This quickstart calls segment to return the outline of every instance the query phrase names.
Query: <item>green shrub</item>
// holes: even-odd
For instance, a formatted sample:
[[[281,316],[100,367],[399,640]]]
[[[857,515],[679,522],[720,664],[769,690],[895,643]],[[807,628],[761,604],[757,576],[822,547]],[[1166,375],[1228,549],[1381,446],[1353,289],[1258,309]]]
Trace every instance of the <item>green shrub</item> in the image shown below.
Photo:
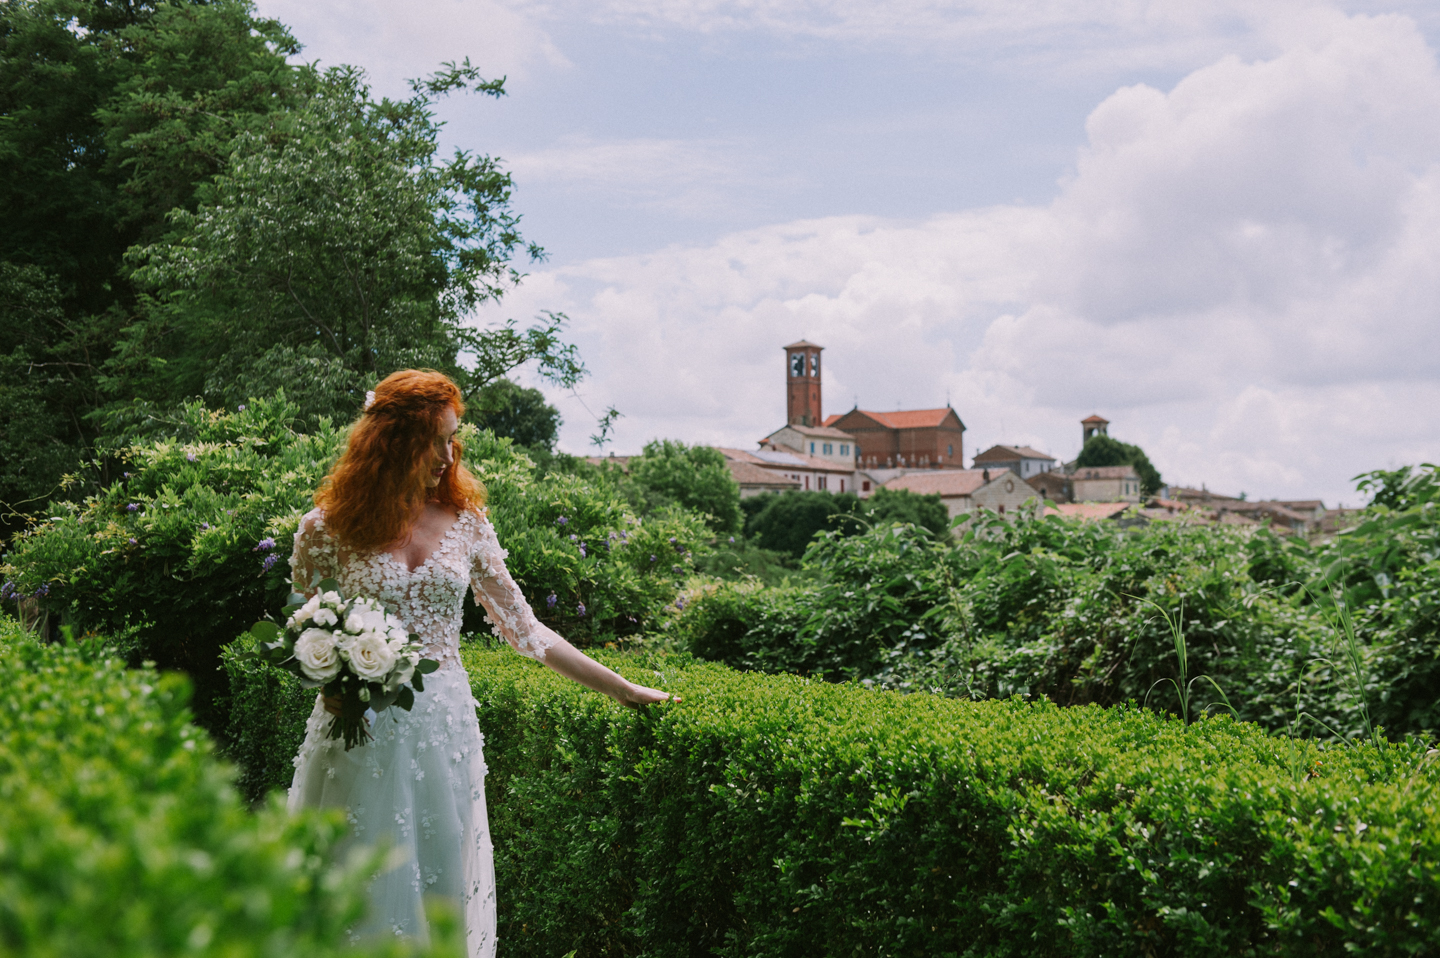
[[[949,532],[951,522],[948,509],[938,494],[924,495],[907,490],[891,490],[882,486],[863,502],[862,510],[869,522],[875,525],[892,525],[896,523],[909,523],[928,530],[938,536]]]
[[[299,520],[313,505],[311,496],[344,444],[345,433],[323,420],[314,434],[296,433],[292,427],[297,410],[280,395],[232,412],[212,411],[194,403],[148,424],[152,436],[123,450],[123,477],[81,504],[57,503],[49,519],[16,539],[2,566],[6,594],[38,595],[46,607],[77,629],[130,638],[129,659],[187,671],[196,683],[196,715],[215,734],[225,735],[225,684],[219,661],[220,648],[260,617],[278,611],[288,591],[288,555]],[[509,567],[542,620],[582,643],[645,630],[674,600],[708,534],[699,517],[676,508],[642,521],[631,515],[611,483],[555,473],[536,480],[533,463],[509,441],[463,426],[467,463],[488,486],[496,531],[511,553]],[[473,631],[487,628],[473,606],[467,623]]]
[[[860,501],[853,493],[833,493],[812,491],[787,491],[782,493],[766,493],[743,500],[746,513],[745,535],[763,548],[801,558],[817,533],[825,531],[854,531],[861,527],[852,519],[860,510]]]
[[[223,713],[223,679],[217,671],[219,648],[265,613],[279,608],[287,594],[289,541],[316,487],[343,443],[343,434],[324,422],[314,435],[295,434],[289,426],[295,410],[282,396],[232,412],[213,412],[194,402],[152,427],[166,436],[134,444],[121,453],[122,478],[81,503],[56,503],[48,520],[15,539],[2,571],[18,592],[45,592],[44,605],[75,628],[106,634],[132,634],[131,663],[152,659],[163,669],[184,669],[196,681],[196,714],[212,730]]]
[[[85,649],[45,646],[19,634],[12,620],[0,618],[0,678],[7,692],[0,713],[0,954],[64,958],[162,958],[169,955],[206,956],[457,955],[461,949],[452,923],[430,951],[386,941],[364,949],[347,948],[345,931],[364,911],[363,885],[384,856],[356,846],[336,865],[328,864],[343,849],[344,821],[342,812],[288,814],[278,800],[252,815],[231,788],[229,768],[216,761],[208,737],[188,722],[188,683],[177,675],[133,668]]]
[[[634,715],[504,650],[470,649],[465,654],[485,734],[503,937],[512,954],[785,955],[894,954],[1020,956],[1421,954],[1440,947],[1440,809],[1433,797],[1440,773],[1421,745],[1335,748],[1269,737],[1254,726],[1213,717],[1188,727],[1142,710],[895,694],[654,657],[612,659],[629,677],[682,694],[684,702]]]
[[[740,489],[726,463],[724,455],[717,450],[706,446],[686,446],[682,441],[656,440],[646,444],[642,455],[630,460],[629,468],[631,480],[670,500],[707,517],[707,522],[714,533],[727,535],[741,532]]]
[[[764,591],[751,582],[698,591],[673,628],[686,649],[740,668],[857,677],[887,689],[932,690],[970,698],[1047,697],[1061,704],[1143,702],[1153,685],[1177,674],[1175,645],[1158,609],[1182,618],[1193,674],[1213,675],[1241,716],[1275,730],[1291,727],[1299,710],[1315,717],[1302,723],[1305,735],[1355,734],[1365,725],[1364,708],[1392,733],[1433,737],[1440,729],[1440,601],[1440,505],[1427,499],[1397,512],[1381,506],[1333,541],[1314,545],[1259,529],[1158,522],[1132,528],[1055,517],[1010,523],[993,516],[970,522],[957,541],[879,525],[853,534],[819,533],[802,560],[800,585]],[[1321,660],[1335,656],[1339,638],[1329,622],[1330,587],[1343,589],[1363,641],[1364,680],[1358,685]],[[1172,694],[1156,693],[1150,704],[1166,710],[1179,707]]]

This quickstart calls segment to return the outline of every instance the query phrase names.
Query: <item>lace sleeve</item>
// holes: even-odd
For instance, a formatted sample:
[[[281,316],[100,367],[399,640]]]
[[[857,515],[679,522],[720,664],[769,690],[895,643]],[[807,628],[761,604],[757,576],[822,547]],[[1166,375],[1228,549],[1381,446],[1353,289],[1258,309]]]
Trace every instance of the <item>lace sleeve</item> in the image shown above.
[[[520,589],[505,567],[504,560],[508,554],[500,545],[490,521],[482,516],[472,561],[471,583],[477,601],[487,611],[486,620],[518,653],[543,662],[546,650],[561,639],[558,635],[538,621]]]
[[[294,546],[290,562],[292,573],[292,586],[295,591],[310,596],[317,571],[322,579],[333,577],[337,574],[334,541],[325,528],[322,514],[316,509],[307,514],[302,520],[294,538]]]

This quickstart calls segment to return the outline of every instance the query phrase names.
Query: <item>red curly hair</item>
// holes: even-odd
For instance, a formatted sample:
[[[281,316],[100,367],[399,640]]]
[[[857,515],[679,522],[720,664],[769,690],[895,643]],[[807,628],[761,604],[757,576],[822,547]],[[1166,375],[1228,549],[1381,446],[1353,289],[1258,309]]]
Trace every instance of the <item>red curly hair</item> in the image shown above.
[[[376,386],[373,401],[352,426],[345,451],[315,495],[315,504],[324,509],[326,525],[346,547],[363,550],[375,549],[401,539],[427,501],[436,501],[460,511],[481,509],[485,501],[485,488],[461,463],[462,444],[454,441],[454,463],[446,469],[437,487],[429,488],[426,481],[431,461],[428,454],[435,439],[441,415],[449,407],[459,420],[465,409],[460,389],[446,376],[436,371],[408,369],[393,373]]]

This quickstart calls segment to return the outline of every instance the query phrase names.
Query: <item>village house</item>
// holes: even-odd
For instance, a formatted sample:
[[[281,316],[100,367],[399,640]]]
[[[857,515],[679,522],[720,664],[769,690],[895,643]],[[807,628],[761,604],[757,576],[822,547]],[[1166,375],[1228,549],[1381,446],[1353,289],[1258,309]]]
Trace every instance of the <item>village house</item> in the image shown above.
[[[1055,468],[1057,459],[1027,446],[1016,446],[996,445],[975,457],[971,468],[996,470],[1009,469],[1025,480],[1049,472]]]
[[[894,491],[907,491],[920,495],[939,495],[951,519],[982,509],[988,509],[1002,515],[1015,516],[1026,502],[1040,499],[1035,490],[1007,469],[992,474],[989,470],[929,470],[913,471],[888,479],[884,488]]]
[[[1071,499],[1075,503],[1094,502],[1125,502],[1138,503],[1141,498],[1141,481],[1133,465],[1094,467],[1080,467],[1070,475]]]

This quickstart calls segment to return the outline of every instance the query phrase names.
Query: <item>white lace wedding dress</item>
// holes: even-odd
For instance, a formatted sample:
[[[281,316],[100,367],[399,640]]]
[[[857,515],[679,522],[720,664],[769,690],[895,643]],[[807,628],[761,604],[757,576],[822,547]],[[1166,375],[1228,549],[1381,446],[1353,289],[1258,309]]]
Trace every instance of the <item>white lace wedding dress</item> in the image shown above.
[[[346,752],[340,740],[326,737],[331,718],[317,697],[295,765],[288,807],[343,807],[356,841],[371,843],[386,838],[401,862],[372,881],[370,914],[355,934],[391,933],[426,940],[428,933],[422,901],[433,894],[450,899],[464,923],[468,958],[489,958],[495,951],[495,885],[484,792],[485,765],[475,703],[457,651],[465,591],[471,586],[494,629],[522,654],[540,661],[559,636],[538,622],[504,564],[505,553],[484,513],[463,512],[432,555],[413,571],[387,553],[346,550],[327,531],[321,509],[308,513],[296,535],[291,564],[297,591],[307,592],[315,572],[338,581],[346,597],[369,596],[381,600],[426,642],[426,656],[438,660],[441,668],[427,676],[410,712],[393,707],[370,717],[373,740]]]

